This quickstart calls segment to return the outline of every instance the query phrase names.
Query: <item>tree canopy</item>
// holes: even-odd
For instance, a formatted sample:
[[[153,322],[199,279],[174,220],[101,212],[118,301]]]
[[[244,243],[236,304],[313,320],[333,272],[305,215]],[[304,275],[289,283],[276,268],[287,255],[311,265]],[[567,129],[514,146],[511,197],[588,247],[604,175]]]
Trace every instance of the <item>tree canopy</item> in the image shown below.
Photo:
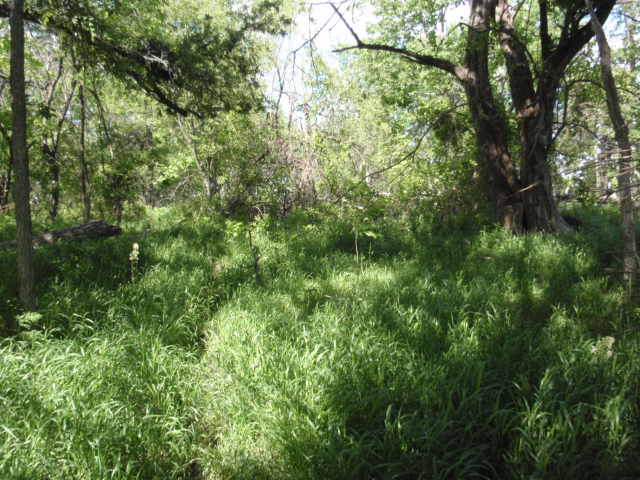
[[[129,2],[54,1],[31,3],[24,14],[26,20],[59,35],[61,43],[75,54],[75,61],[101,68],[134,88],[138,88],[176,113],[183,114],[209,115],[228,110],[248,111],[261,102],[257,80],[260,66],[259,40],[255,37],[256,33],[281,33],[288,20],[279,12],[280,1],[260,1],[250,7],[231,9],[221,5],[215,17],[194,6],[178,9],[163,1],[140,0]],[[0,4],[0,16],[8,16],[10,10],[8,2]]]

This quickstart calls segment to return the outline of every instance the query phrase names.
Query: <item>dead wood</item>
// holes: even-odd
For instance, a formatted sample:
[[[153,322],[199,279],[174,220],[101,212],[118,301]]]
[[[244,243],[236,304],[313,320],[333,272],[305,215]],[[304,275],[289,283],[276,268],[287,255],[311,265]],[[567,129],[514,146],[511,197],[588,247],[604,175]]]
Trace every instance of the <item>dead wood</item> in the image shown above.
[[[45,244],[52,244],[58,241],[80,241],[94,239],[105,238],[118,235],[122,233],[122,229],[120,227],[108,224],[103,220],[95,220],[84,224],[34,235],[33,240],[34,246],[39,246]],[[0,242],[0,248],[16,248],[16,241],[9,241],[7,242]]]

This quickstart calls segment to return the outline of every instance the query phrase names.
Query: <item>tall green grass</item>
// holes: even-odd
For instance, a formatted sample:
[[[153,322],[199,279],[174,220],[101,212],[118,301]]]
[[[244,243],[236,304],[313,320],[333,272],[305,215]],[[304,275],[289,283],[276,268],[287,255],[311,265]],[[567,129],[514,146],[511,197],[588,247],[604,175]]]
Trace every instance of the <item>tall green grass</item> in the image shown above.
[[[405,219],[385,216],[384,211],[342,210],[295,212],[284,221],[262,218],[247,224],[188,209],[154,210],[143,221],[128,225],[124,236],[94,243],[54,245],[37,250],[41,318],[16,338],[3,340],[0,349],[0,478],[280,479],[639,478],[640,340],[637,311],[626,303],[616,273],[617,236],[600,231],[613,220],[597,211],[584,212],[586,228],[578,235],[512,237],[499,230],[473,228],[468,221],[453,222],[450,230],[415,215]],[[13,252],[1,252],[0,267],[5,278],[13,279]],[[16,286],[10,280],[0,285],[2,298],[11,299]],[[128,260],[134,242],[140,244],[139,262]],[[2,309],[2,316],[18,313],[10,300]]]
[[[189,467],[189,459],[195,458],[196,426],[198,422],[192,368],[197,363],[193,356],[177,348],[161,344],[150,332],[139,331],[117,334],[97,334],[86,340],[55,340],[43,335],[30,334],[28,339],[18,341],[1,349],[0,384],[2,407],[2,442],[0,446],[0,470],[3,478],[27,479],[112,478],[179,478]]]
[[[96,242],[58,244],[37,249],[39,316],[19,336],[0,343],[0,479],[133,479],[198,478],[201,416],[199,375],[202,329],[213,307],[210,277],[210,259],[217,253],[204,247],[213,236],[212,248],[219,246],[214,225],[204,226],[196,233],[189,229],[175,227],[173,218],[166,220],[147,220],[144,225],[128,225],[123,236]],[[1,259],[4,278],[12,279],[14,252],[3,252]],[[2,284],[4,299],[10,299],[15,288],[14,281]],[[134,265],[129,258],[133,243],[139,243],[140,258]],[[15,307],[8,301],[2,315],[16,315]]]
[[[216,445],[207,462],[213,478],[310,478],[638,478],[638,366],[637,316],[625,305],[622,290],[603,270],[588,235],[561,238],[539,235],[512,237],[500,231],[435,233],[431,227],[414,235],[392,220],[380,224],[356,257],[355,232],[341,218],[326,223],[306,222],[290,226],[287,234],[268,235],[259,248],[268,253],[263,268],[269,278],[264,287],[244,286],[212,319],[204,362],[209,399],[208,422]],[[599,347],[608,337],[615,339],[611,353]]]

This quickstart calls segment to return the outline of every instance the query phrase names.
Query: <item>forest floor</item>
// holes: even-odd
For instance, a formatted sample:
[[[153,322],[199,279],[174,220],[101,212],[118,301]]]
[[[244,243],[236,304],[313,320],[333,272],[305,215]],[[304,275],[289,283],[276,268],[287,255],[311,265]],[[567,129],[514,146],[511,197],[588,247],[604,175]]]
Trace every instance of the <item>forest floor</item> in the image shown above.
[[[54,244],[36,250],[40,312],[21,317],[22,333],[0,342],[0,479],[409,479],[640,478],[640,333],[638,309],[626,304],[617,273],[619,244],[615,215],[594,209],[578,212],[584,225],[579,233],[565,236],[537,235],[513,237],[497,229],[454,218],[443,225],[425,218],[394,218],[381,211],[343,211],[294,213],[284,220],[259,219],[247,224],[185,208],[151,210],[144,219],[124,225],[125,235],[100,241]],[[0,316],[15,315],[15,253],[5,249],[0,255]],[[11,221],[0,217],[0,241],[13,238]]]

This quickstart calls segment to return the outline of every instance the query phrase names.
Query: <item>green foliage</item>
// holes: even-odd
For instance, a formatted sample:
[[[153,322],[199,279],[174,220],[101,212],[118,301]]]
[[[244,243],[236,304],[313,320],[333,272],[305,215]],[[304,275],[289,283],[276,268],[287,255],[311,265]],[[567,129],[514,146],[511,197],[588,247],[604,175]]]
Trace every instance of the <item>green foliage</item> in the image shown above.
[[[0,477],[9,479],[30,478],[319,478],[635,478],[639,473],[635,456],[640,440],[638,398],[640,371],[637,313],[627,307],[617,280],[602,271],[616,260],[605,255],[618,240],[606,230],[616,219],[595,210],[577,212],[586,227],[580,235],[513,237],[499,230],[474,228],[472,220],[459,219],[438,230],[432,213],[414,210],[408,219],[394,215],[392,205],[378,200],[364,206],[296,210],[283,221],[266,216],[247,223],[222,218],[203,208],[155,209],[141,223],[125,225],[126,235],[102,241],[38,248],[40,312],[31,319],[21,318],[24,331],[1,344],[0,384]],[[4,278],[14,278],[12,251],[0,251],[0,268]],[[133,243],[139,244],[135,275],[131,276]],[[10,298],[14,286],[2,284],[2,298]],[[13,308],[4,308],[1,315],[16,314]]]
[[[637,345],[627,330],[621,290],[608,286],[591,256],[589,243],[577,246],[571,240],[540,237],[513,238],[501,232],[487,232],[475,237],[454,232],[421,240],[418,257],[377,259],[372,255],[363,263],[350,254],[328,254],[349,237],[353,240],[353,223],[334,220],[328,225],[306,216],[291,219],[294,235],[277,233],[277,245],[261,240],[265,271],[271,276],[266,288],[245,287],[213,317],[204,360],[211,380],[209,421],[217,433],[218,449],[210,456],[214,471],[226,478],[362,478],[396,476],[440,478],[475,476],[502,478],[581,476],[604,478],[637,474],[633,454],[638,442],[635,377],[625,372],[639,368],[633,357]],[[386,220],[380,237],[395,237],[405,253],[415,245],[406,231],[393,234],[392,222]],[[591,351],[600,335],[615,336],[614,360]]]
[[[209,284],[211,267],[210,258],[202,255],[203,248],[214,254],[220,246],[215,228],[202,226],[198,233],[187,228],[171,227],[176,217],[174,213],[161,224],[150,218],[142,227],[153,229],[153,235],[132,234],[95,243],[54,245],[37,250],[40,311],[30,319],[20,316],[21,327],[28,329],[1,344],[0,401],[4,411],[0,416],[0,477],[9,479],[30,478],[72,479],[81,478],[185,478],[197,472],[199,411],[198,356],[201,329],[214,303]],[[0,260],[3,276],[15,279],[13,251],[2,250]],[[132,278],[130,274],[130,254],[133,243],[139,243],[138,274]],[[13,282],[2,283],[2,299],[12,298]],[[17,313],[3,306],[2,316]]]
[[[67,479],[74,478],[177,478],[185,469],[185,462],[193,457],[194,428],[197,418],[193,409],[194,387],[190,365],[195,364],[195,359],[176,348],[164,345],[147,331],[92,335],[91,341],[54,339],[45,334],[31,334],[2,347],[1,387],[4,412],[2,416],[3,438],[0,448],[0,471],[6,479],[33,478]]]
[[[313,74],[303,105],[292,105],[289,129],[277,112],[246,114],[263,106],[259,73],[268,43],[264,34],[279,33],[287,23],[281,2],[219,2],[138,0],[130,2],[40,2],[31,6],[44,26],[61,35],[61,43],[36,28],[28,60],[33,102],[30,137],[38,149],[64,119],[59,155],[66,218],[50,222],[36,216],[36,231],[71,224],[78,215],[79,107],[74,100],[64,116],[65,95],[58,93],[47,104],[58,54],[73,52],[59,84],[68,93],[75,78],[87,86],[87,152],[95,211],[119,217],[125,202],[136,205],[123,217],[126,235],[98,242],[45,246],[36,251],[40,311],[21,316],[15,303],[15,252],[0,250],[0,316],[17,319],[23,330],[0,344],[0,478],[36,478],[292,478],[637,478],[640,474],[635,456],[640,443],[638,311],[626,304],[618,280],[620,238],[616,213],[594,206],[575,209],[584,226],[577,235],[512,237],[487,225],[479,206],[474,140],[462,89],[442,80],[442,75],[376,52],[343,61],[343,76],[320,58],[313,58]],[[378,25],[368,32],[378,41],[461,61],[465,29],[444,21],[451,2],[377,0]],[[567,168],[581,167],[571,159],[593,156],[593,138],[574,138],[585,118],[596,123],[603,105],[587,55],[573,63],[559,109],[571,124],[556,142]],[[50,167],[34,154],[34,211],[44,212],[50,187]],[[525,4],[516,20],[534,64],[540,53],[531,13]],[[514,127],[500,54],[490,56],[495,92]],[[138,89],[177,112],[192,111],[207,117],[176,122],[135,93]],[[581,182],[589,192],[590,175],[557,173],[573,191]],[[0,215],[0,241],[14,239],[13,220]],[[179,207],[145,210],[144,205],[172,202],[185,199]],[[203,178],[214,188],[211,202],[199,193]],[[0,180],[7,170],[8,146],[3,139]],[[7,119],[8,96],[1,96],[0,117]],[[625,83],[632,93],[638,79],[625,72]],[[626,63],[634,63],[635,46],[625,49]],[[123,83],[114,85],[104,74],[111,73]],[[288,210],[297,202],[314,208]]]
[[[258,1],[239,9],[233,9],[220,2],[213,8],[218,19],[192,5],[179,10],[170,2],[143,0],[123,3],[103,4],[99,2],[70,3],[52,0],[36,5],[30,13],[52,31],[62,35],[64,41],[86,65],[98,65],[130,86],[139,89],[175,112],[207,114],[231,110],[250,110],[260,103],[257,78],[259,63],[259,45],[255,38],[255,33],[279,33],[288,20],[279,14],[280,1]]]
[[[210,119],[177,119],[176,123],[181,135],[180,142],[189,152],[199,185],[204,184],[205,188],[201,198],[231,215],[247,216],[253,207],[276,203],[275,194],[280,193],[277,187],[284,182],[283,176],[270,150],[269,137],[271,133],[264,121],[258,114],[252,115],[229,112]],[[192,186],[191,190],[202,190],[197,186]]]

